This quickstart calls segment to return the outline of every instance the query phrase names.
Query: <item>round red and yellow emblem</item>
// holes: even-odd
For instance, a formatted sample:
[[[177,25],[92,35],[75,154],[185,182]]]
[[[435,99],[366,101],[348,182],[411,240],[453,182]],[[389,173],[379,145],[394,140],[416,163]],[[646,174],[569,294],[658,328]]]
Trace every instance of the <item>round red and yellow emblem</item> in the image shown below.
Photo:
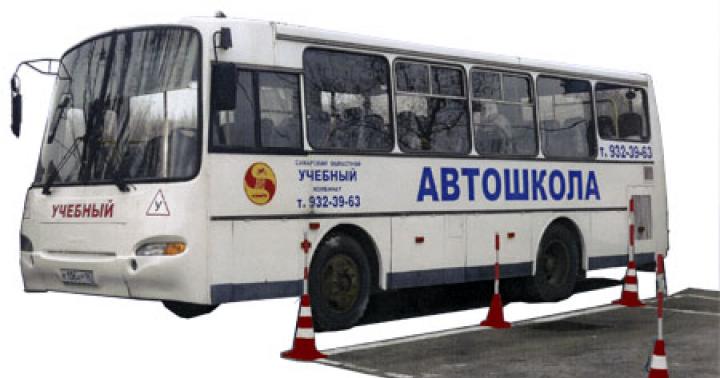
[[[257,162],[250,165],[245,174],[244,181],[244,190],[249,200],[256,205],[265,205],[271,201],[276,191],[276,185],[277,183],[275,174],[268,164],[261,162]]]

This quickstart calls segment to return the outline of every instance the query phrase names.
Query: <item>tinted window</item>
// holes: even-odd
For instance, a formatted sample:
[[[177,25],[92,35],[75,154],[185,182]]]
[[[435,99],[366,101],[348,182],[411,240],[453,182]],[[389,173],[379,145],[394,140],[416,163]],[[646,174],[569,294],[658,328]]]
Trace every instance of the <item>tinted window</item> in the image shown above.
[[[429,67],[424,64],[401,62],[397,62],[395,67],[397,86],[397,91],[421,93],[429,93]]]
[[[461,97],[464,95],[463,90],[463,78],[464,76],[462,71],[458,69],[442,67],[432,67],[433,84],[432,93],[436,95],[455,96]]]
[[[537,150],[535,120],[529,77],[497,72],[472,70],[472,79],[474,99],[473,104],[473,121],[476,149],[480,155],[535,155]]]
[[[452,153],[463,154],[469,152],[469,124],[467,108],[467,100],[458,98],[464,96],[464,75],[461,69],[451,68],[421,63],[413,63],[399,62],[395,65],[399,92],[405,84],[400,82],[406,74],[408,64],[425,68],[416,68],[416,72],[430,72],[432,79],[432,89],[423,91],[413,91],[417,94],[408,94],[398,93],[396,97],[398,136],[398,142],[403,151],[425,151],[439,153]]]
[[[527,103],[531,102],[531,94],[529,77],[524,76],[519,76],[508,74],[503,74],[503,100],[508,101],[522,103]]]
[[[392,124],[390,119],[389,72],[388,64],[384,57],[313,49],[308,49],[304,55],[305,88],[308,136],[310,144],[316,149],[337,149],[390,151],[393,146]]]
[[[72,48],[62,58],[50,109],[45,140],[42,144],[34,184],[46,183],[52,176],[56,184],[65,184],[110,182],[121,179],[127,181],[189,178],[195,174],[199,166],[199,117],[198,113],[200,58],[201,48],[199,34],[186,28],[174,27],[152,28],[112,32],[88,40]]]
[[[587,81],[581,80],[544,77],[539,77],[537,83],[540,123],[542,135],[544,154],[549,157],[572,158],[587,158],[595,155],[595,139],[592,119],[593,119],[591,100],[591,84]]]
[[[217,112],[217,121],[213,137],[214,145],[230,147],[252,147],[256,146],[256,119],[257,121],[255,87],[253,81],[253,74],[248,71],[239,71],[237,78],[237,93],[235,110],[231,111],[221,111]]]
[[[259,73],[258,77],[260,112],[260,138],[262,147],[291,148],[301,148],[301,134],[298,76],[296,75],[273,73]]]
[[[300,116],[299,91],[298,75],[292,74],[238,70],[236,106],[234,110],[228,111],[218,111],[214,112],[212,142],[215,147],[230,149],[237,148],[293,148],[298,149],[302,147]]]
[[[501,94],[500,73],[483,71],[473,71],[472,76],[473,97],[475,98],[501,100]]]
[[[649,137],[645,97],[645,93],[642,89],[603,83],[596,83],[596,104],[599,135],[605,139],[613,139],[631,141],[647,141]]]

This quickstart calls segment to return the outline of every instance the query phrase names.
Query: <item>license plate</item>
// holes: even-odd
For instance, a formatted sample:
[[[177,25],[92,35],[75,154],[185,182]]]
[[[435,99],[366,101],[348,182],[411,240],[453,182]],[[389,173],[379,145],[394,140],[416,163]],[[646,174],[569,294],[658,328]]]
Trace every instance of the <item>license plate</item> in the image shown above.
[[[93,271],[89,270],[67,269],[61,269],[61,279],[65,284],[84,285],[96,285],[94,277]]]

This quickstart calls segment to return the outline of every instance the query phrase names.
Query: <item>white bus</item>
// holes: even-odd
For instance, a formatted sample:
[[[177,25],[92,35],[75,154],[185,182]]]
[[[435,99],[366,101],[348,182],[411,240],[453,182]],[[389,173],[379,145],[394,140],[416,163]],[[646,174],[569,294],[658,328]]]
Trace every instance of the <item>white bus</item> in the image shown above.
[[[493,279],[494,233],[502,234],[501,277],[522,278],[527,295],[541,301],[566,299],[587,270],[626,265],[628,253],[628,202],[636,200],[637,264],[653,264],[654,252],[668,250],[666,191],[661,134],[651,78],[643,74],[608,71],[357,36],[278,23],[214,17],[185,19],[178,24],[114,30],[90,38],[70,48],[48,71],[57,78],[34,181],[27,194],[21,229],[21,268],[26,292],[54,291],[161,300],[173,312],[185,318],[207,313],[221,303],[300,295],[305,260],[299,244],[306,238],[311,243],[309,284],[316,326],[326,331],[351,327],[361,318],[372,292]],[[18,78],[14,78],[13,131],[19,133],[20,109]]]

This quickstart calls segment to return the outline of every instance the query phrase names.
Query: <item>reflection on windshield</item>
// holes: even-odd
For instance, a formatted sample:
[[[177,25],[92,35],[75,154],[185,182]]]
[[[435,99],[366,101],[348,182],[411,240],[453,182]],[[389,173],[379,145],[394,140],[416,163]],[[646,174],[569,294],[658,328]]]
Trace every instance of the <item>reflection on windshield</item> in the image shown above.
[[[133,30],[111,34],[89,41],[75,48],[63,57],[62,62],[65,69],[58,77],[49,116],[47,135],[42,147],[35,183],[42,184],[52,175],[52,169],[58,169],[55,183],[77,183],[108,182],[119,179],[130,181],[173,178],[188,178],[197,170],[199,145],[197,110],[198,96],[199,43],[196,31],[178,28],[155,28],[146,30]]]

